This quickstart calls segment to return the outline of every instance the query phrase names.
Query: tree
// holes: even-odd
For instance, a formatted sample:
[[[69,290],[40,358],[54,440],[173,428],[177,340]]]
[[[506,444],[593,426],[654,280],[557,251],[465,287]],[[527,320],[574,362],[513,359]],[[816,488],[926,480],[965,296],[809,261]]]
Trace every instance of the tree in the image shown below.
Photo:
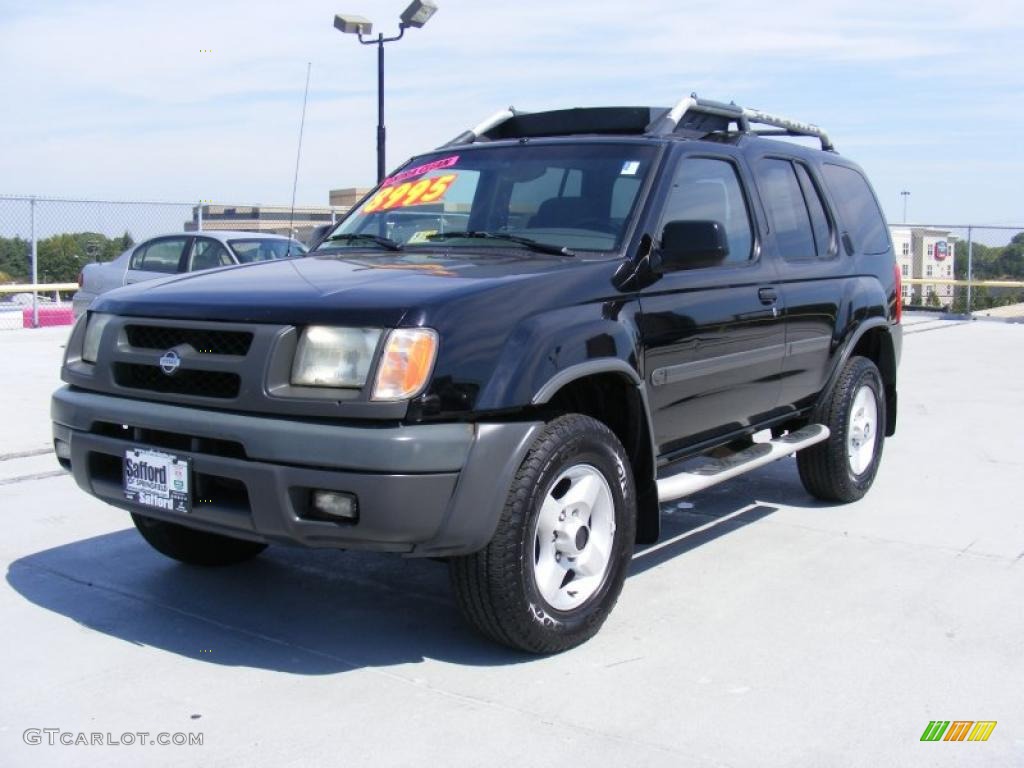
[[[30,242],[19,237],[12,238],[0,238],[0,270],[7,274],[12,280],[20,282],[25,280],[29,276],[30,262]]]
[[[38,278],[41,283],[54,282],[74,282],[85,261],[82,256],[84,249],[79,241],[80,237],[72,234],[61,234],[40,240],[37,246],[38,262]]]

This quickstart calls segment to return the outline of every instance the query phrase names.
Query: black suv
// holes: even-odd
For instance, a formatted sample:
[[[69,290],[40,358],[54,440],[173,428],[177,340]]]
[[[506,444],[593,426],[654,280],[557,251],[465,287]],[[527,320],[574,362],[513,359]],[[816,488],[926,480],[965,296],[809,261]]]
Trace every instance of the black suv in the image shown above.
[[[220,565],[244,561],[273,543],[374,550],[447,559],[458,604],[471,624],[498,642],[541,654],[570,648],[595,634],[618,598],[635,544],[658,540],[659,505],[793,453],[808,493],[832,501],[855,501],[869,490],[896,419],[896,374],[901,346],[899,279],[884,218],[863,172],[835,152],[823,130],[741,107],[688,97],[673,109],[606,108],[499,114],[436,151],[410,160],[369,195],[305,258],[234,267],[109,292],[73,330],[52,409],[56,455],[85,491],[129,511],[140,533],[157,551],[191,564]],[[764,135],[809,136],[821,149]]]

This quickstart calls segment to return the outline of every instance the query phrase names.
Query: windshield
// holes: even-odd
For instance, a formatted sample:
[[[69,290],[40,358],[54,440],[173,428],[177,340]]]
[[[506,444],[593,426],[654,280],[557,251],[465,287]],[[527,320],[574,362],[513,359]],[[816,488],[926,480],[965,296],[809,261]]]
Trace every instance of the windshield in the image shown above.
[[[254,238],[250,239],[230,239],[229,244],[236,255],[241,264],[299,256],[307,253],[307,248],[296,240],[266,238]]]
[[[443,247],[447,249],[514,248],[539,245],[549,252],[571,254],[572,250],[611,251],[619,249],[641,188],[655,161],[655,148],[632,143],[589,143],[577,144],[522,145],[452,150],[414,159],[389,178],[333,231],[316,250],[343,248]]]

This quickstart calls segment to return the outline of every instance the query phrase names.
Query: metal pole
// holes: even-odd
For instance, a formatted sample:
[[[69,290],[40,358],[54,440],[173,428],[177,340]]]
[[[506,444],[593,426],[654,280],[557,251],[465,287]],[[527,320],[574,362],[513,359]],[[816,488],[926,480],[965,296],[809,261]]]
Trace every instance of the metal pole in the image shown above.
[[[200,200],[197,209],[197,231],[202,232],[203,230],[203,205],[202,200]]]
[[[38,283],[38,259],[37,242],[35,228],[36,198],[33,195],[30,200],[30,229],[31,251],[31,265],[33,289],[32,316],[32,328],[39,328],[38,301],[38,294],[36,286]]]
[[[383,181],[385,174],[385,151],[386,133],[384,121],[384,34],[379,34],[378,39],[378,114],[377,137],[377,183]]]
[[[972,310],[972,287],[971,283],[973,275],[973,251],[972,228],[969,226],[967,230],[968,234],[968,251],[967,255],[968,259],[967,274],[967,314],[971,314]]]

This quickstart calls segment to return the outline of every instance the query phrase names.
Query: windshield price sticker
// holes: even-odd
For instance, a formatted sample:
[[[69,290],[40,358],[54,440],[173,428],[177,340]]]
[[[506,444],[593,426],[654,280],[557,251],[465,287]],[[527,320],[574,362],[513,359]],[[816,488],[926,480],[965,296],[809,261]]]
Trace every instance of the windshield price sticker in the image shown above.
[[[362,213],[366,214],[378,211],[384,211],[399,207],[407,207],[438,202],[443,199],[451,185],[457,179],[457,174],[453,173],[414,182],[405,182],[398,184],[391,184],[380,189],[363,207]]]
[[[408,179],[423,175],[432,171],[446,169],[456,165],[459,159],[459,155],[454,155],[414,167],[405,171],[400,172],[389,178],[384,183],[388,186],[392,186]]]

